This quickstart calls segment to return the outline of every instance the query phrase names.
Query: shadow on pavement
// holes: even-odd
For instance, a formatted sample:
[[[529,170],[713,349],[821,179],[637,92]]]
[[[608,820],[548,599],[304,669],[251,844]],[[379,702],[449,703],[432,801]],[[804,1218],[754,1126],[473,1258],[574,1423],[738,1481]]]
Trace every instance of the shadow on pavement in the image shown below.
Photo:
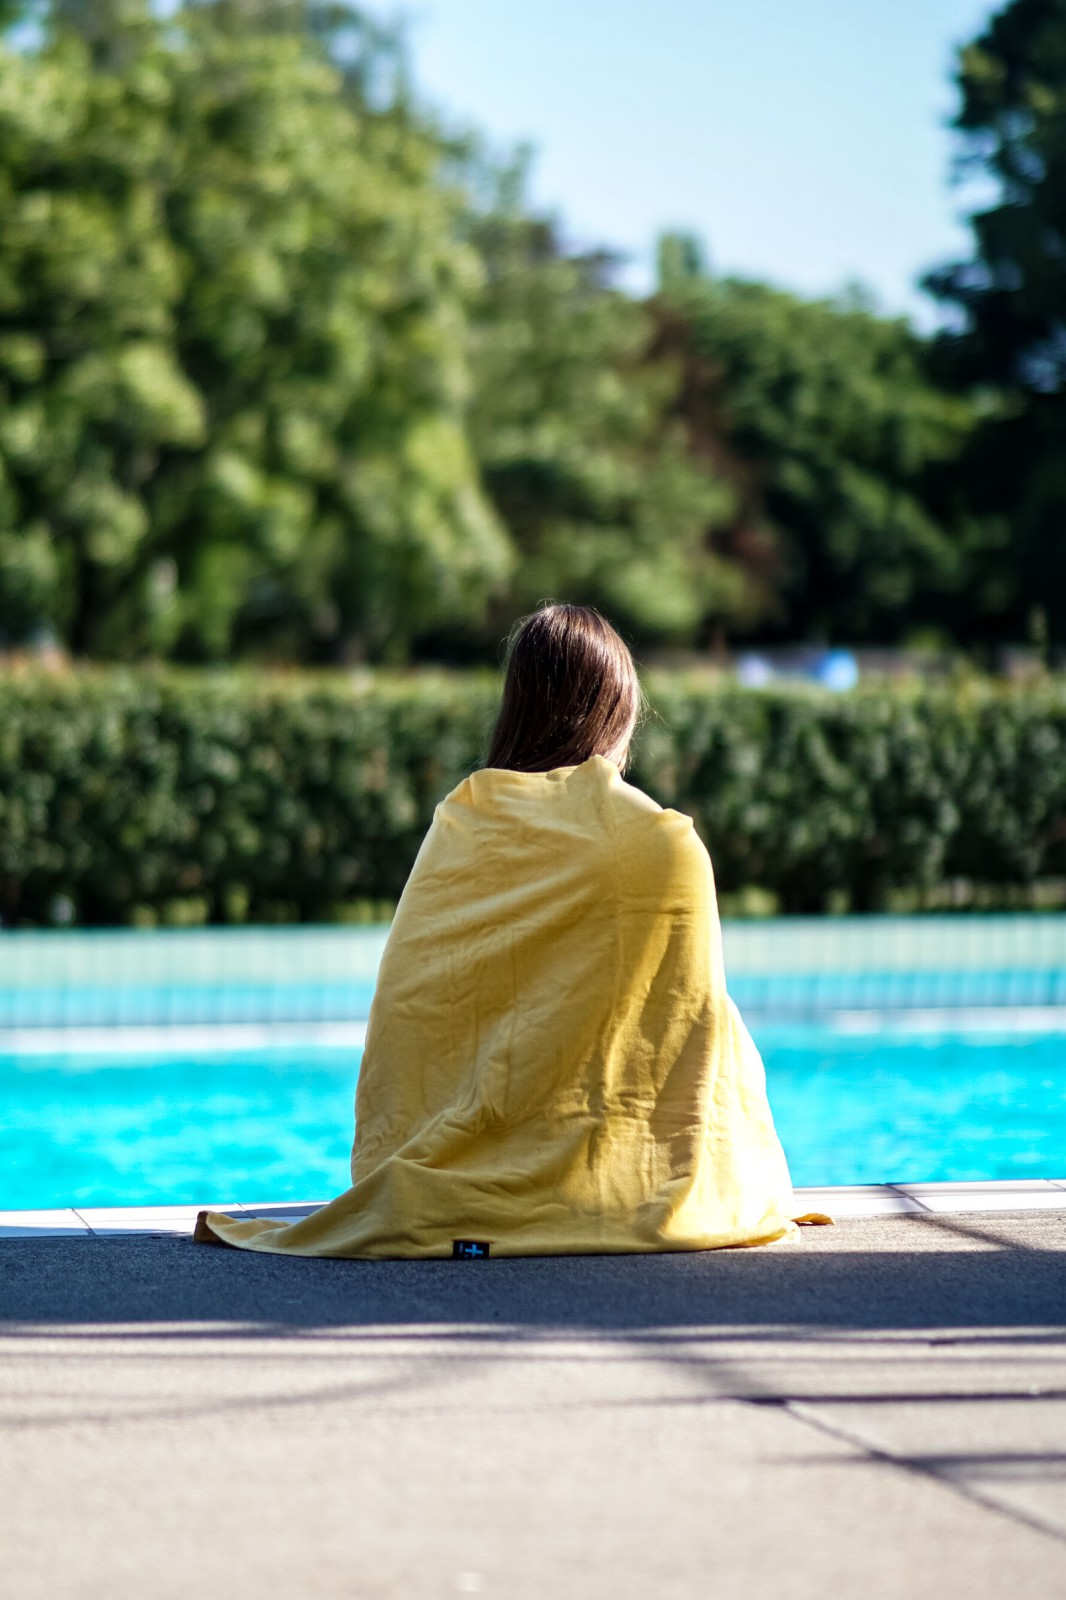
[[[203,1334],[277,1335],[287,1330],[376,1327],[423,1329],[464,1324],[491,1338],[494,1324],[507,1329],[590,1331],[717,1329],[740,1336],[798,1326],[813,1330],[1031,1329],[1034,1343],[1066,1324],[1066,1220],[1051,1232],[1047,1221],[981,1219],[890,1217],[804,1232],[796,1246],[686,1254],[453,1261],[340,1261],[274,1257],[196,1246],[184,1238],[11,1240],[0,1246],[0,1333],[31,1325],[202,1324]]]

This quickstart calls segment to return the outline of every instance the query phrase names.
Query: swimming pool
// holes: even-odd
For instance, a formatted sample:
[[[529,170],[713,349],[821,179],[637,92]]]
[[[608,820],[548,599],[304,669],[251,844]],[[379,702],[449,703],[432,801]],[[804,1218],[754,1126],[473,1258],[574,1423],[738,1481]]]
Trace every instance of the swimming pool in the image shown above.
[[[346,1186],[361,1028],[384,935],[381,930],[328,929],[182,935],[2,935],[0,954],[0,1209],[48,1206],[324,1199]],[[1063,1177],[1066,1161],[1066,918],[977,919],[854,919],[726,929],[731,985],[765,1057],[771,1102],[796,1185]]]
[[[346,1046],[282,1047],[218,1054],[133,1056],[55,1055],[0,1061],[6,1111],[0,1136],[0,1208],[196,1202],[209,1196],[240,1202],[324,1199],[346,1187],[358,1051]],[[990,1033],[857,1035],[825,1027],[768,1025],[754,1030],[766,1060],[770,1098],[797,1185],[1061,1176],[1066,1167],[1066,1035],[1034,1037]]]

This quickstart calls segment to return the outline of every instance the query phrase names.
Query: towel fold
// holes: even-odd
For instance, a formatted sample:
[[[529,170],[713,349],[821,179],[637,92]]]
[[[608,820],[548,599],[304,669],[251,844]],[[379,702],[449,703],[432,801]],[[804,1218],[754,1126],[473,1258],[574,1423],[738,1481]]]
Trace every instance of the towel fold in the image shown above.
[[[438,808],[398,907],[379,973],[356,1094],[356,1130],[349,1189],[309,1218],[291,1223],[203,1214],[196,1238],[264,1252],[331,1257],[467,1257],[690,1250],[768,1243],[795,1233],[792,1186],[768,1105],[762,1060],[727,992],[711,863],[687,816],[657,806],[598,756],[579,766],[537,774],[485,769],[469,777]]]

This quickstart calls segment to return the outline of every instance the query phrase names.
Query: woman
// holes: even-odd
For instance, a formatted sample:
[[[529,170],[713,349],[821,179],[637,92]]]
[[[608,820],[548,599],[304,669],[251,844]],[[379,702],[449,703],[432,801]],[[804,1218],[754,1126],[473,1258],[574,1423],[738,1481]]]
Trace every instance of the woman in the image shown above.
[[[425,1257],[682,1250],[765,1243],[793,1232],[790,1178],[768,1107],[761,1059],[726,992],[711,862],[688,817],[662,808],[621,779],[642,700],[633,660],[618,634],[593,609],[555,604],[529,617],[515,635],[486,766],[461,783],[438,808],[399,904],[380,969],[358,1084],[351,1189],[308,1219],[290,1225],[201,1213],[196,1238],[255,1250],[315,1256]]]

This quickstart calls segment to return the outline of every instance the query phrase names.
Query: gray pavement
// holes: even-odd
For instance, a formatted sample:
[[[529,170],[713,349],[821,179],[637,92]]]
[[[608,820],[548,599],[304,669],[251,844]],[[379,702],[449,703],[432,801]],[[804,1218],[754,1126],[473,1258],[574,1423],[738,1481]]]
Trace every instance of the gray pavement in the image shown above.
[[[713,1597],[717,1600],[941,1600],[1066,1597],[1066,1214],[878,1216],[805,1231],[796,1246],[692,1255],[446,1263],[319,1262],[244,1255],[166,1238],[8,1240],[0,1253],[0,1592],[6,1600],[186,1600],[382,1600],[386,1597]]]

